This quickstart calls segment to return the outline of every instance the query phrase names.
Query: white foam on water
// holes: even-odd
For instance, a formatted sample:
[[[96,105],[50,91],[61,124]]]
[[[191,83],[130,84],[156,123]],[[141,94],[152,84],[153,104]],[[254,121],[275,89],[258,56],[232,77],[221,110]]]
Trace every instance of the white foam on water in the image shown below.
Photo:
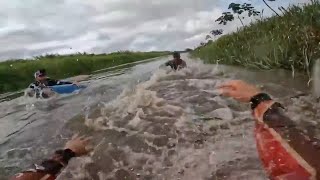
[[[92,159],[89,157],[79,157],[71,160],[68,164],[68,169],[64,169],[59,176],[58,179],[84,179],[91,178],[91,176],[86,172],[85,167],[87,165],[91,163],[92,163]]]
[[[67,121],[67,117],[74,116],[75,111],[82,111],[86,116],[84,125],[81,120],[72,128],[76,131],[87,128],[92,131],[86,131],[93,136],[97,144],[90,156],[73,159],[59,179],[108,179],[147,179],[157,180],[170,179],[192,180],[227,179],[250,179],[254,180],[267,179],[256,151],[255,142],[253,134],[254,124],[248,104],[241,104],[232,99],[220,96],[216,88],[223,82],[230,79],[229,76],[240,78],[232,67],[229,73],[227,67],[206,64],[183,57],[188,62],[188,68],[175,72],[168,69],[157,69],[162,61],[137,66],[116,77],[103,74],[105,78],[94,78],[89,81],[90,87],[76,96],[64,97],[58,97],[57,100],[20,102],[16,101],[8,102],[9,107],[0,106],[1,111],[9,114],[5,117],[8,121],[15,117],[22,119],[31,119],[41,120],[57,129],[55,133],[47,135],[51,138],[57,136],[65,136],[63,131],[59,131]],[[318,121],[313,122],[311,116],[315,117],[320,114],[317,106],[313,106],[312,99],[308,97],[302,97],[297,99],[286,102],[290,116],[297,117],[296,121],[302,124],[307,121],[318,127]],[[281,93],[288,87],[277,83],[269,83],[266,89]],[[20,106],[24,108],[29,103],[28,111],[14,113]],[[264,73],[262,79],[270,76],[274,73]],[[61,102],[64,107],[55,109],[49,108],[59,106]],[[45,146],[46,142],[36,144],[37,146]],[[259,76],[254,76],[249,76],[258,81]],[[46,152],[39,157],[42,158],[50,152]],[[43,150],[49,151],[54,146]],[[41,140],[35,138],[33,143]],[[13,159],[12,164],[18,162]],[[32,115],[33,111],[38,114]]]
[[[144,114],[143,110],[140,108],[138,108],[134,118],[131,120],[130,121],[128,124],[128,125],[133,127],[136,128],[141,122],[140,116],[143,116]]]
[[[230,120],[234,119],[232,112],[229,108],[219,108],[221,109],[217,109],[207,114],[207,116],[214,118],[216,118],[224,120]]]
[[[260,166],[255,148],[253,134],[253,122],[246,121],[249,113],[239,113],[227,106],[232,102],[217,96],[215,89],[219,83],[227,79],[220,76],[216,69],[209,67],[198,62],[192,62],[187,69],[176,72],[160,69],[155,72],[148,81],[126,89],[113,101],[105,103],[101,110],[101,114],[96,117],[87,116],[85,123],[88,127],[101,131],[126,132],[126,135],[110,144],[116,144],[116,151],[121,155],[120,159],[112,159],[112,168],[104,169],[97,160],[93,161],[93,166],[100,170],[92,171],[86,167],[86,172],[93,174],[99,172],[99,179],[104,178],[124,177],[128,176],[133,179],[145,178],[158,179],[181,179],[188,180],[214,178],[233,177],[241,171],[249,171],[256,172],[256,179],[265,178],[264,171]],[[102,145],[92,158],[99,156],[107,158],[114,158],[110,153],[115,150],[109,146]],[[195,124],[193,120],[203,117],[212,118],[208,122],[199,120]],[[107,142],[109,137],[105,137]]]

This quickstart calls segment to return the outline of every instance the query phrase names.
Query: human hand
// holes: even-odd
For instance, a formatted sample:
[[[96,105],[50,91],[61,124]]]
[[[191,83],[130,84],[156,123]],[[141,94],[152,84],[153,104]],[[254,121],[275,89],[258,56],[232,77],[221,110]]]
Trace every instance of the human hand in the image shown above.
[[[243,81],[239,80],[232,80],[223,84],[218,87],[222,94],[222,95],[232,97],[237,100],[243,102],[249,102],[252,97],[260,93],[261,92],[258,88]]]
[[[75,134],[72,138],[72,139],[67,142],[65,146],[65,149],[69,149],[73,151],[76,155],[77,156],[85,155],[86,154],[90,152],[89,144],[91,139],[91,137],[89,137],[81,136],[80,138],[78,134]]]

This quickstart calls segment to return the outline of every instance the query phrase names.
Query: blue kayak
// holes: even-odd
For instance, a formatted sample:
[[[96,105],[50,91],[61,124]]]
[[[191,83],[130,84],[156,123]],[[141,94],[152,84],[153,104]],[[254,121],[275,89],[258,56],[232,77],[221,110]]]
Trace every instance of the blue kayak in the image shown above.
[[[66,84],[68,85],[63,85],[49,86],[53,91],[59,94],[67,94],[72,93],[78,90],[86,88],[86,86],[79,86],[72,84]]]

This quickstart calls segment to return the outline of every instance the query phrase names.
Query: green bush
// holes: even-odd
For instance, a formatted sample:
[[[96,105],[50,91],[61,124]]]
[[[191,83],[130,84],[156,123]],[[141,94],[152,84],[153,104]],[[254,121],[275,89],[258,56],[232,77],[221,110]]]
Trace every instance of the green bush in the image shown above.
[[[302,6],[292,6],[280,17],[276,16],[254,22],[247,26],[238,30],[237,32],[223,36],[213,43],[209,43],[204,46],[196,48],[192,53],[193,56],[198,57],[209,63],[219,63],[244,66],[250,68],[269,69],[280,68],[299,71],[303,71],[310,76],[310,71],[314,61],[320,57],[320,5],[319,0],[311,4]]]
[[[35,80],[33,75],[36,70],[43,68],[45,68],[50,76],[54,78],[65,78],[82,74],[89,74],[93,71],[109,67],[132,62],[156,57],[168,54],[168,52],[133,52],[125,51],[123,52],[119,52],[108,54],[101,54],[97,55],[84,53],[82,54],[64,55],[66,56],[58,55],[49,55],[36,57],[31,60],[14,60],[2,62],[0,64],[0,93],[11,91],[15,91],[26,87]]]

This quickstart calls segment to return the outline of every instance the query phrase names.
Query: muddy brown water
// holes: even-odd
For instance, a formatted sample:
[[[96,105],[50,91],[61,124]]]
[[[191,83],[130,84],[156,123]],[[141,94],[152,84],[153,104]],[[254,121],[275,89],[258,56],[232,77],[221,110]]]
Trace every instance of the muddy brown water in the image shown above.
[[[159,69],[160,65],[164,63],[168,58],[161,58],[151,62],[147,62],[123,69],[96,74],[87,82],[89,86],[82,92],[67,96],[59,96],[49,100],[32,100],[22,97],[14,100],[2,102],[0,106],[0,153],[0,172],[3,177],[9,176],[24,169],[48,156],[56,149],[63,146],[67,139],[75,132],[93,136],[94,151],[88,156],[73,159],[57,179],[131,180],[171,180],[175,179],[190,180],[242,179],[263,180],[267,178],[256,151],[255,142],[253,135],[254,124],[248,104],[241,104],[229,98],[219,96],[214,89],[221,83],[231,79],[242,79],[256,84],[286,106],[288,115],[304,130],[312,131],[315,136],[319,136],[319,104],[309,95],[308,78],[298,74],[293,78],[291,72],[281,70],[265,71],[253,71],[235,67],[216,65],[205,65],[198,60],[191,59],[185,55],[188,64],[188,68],[178,72],[172,72],[167,69]]]

